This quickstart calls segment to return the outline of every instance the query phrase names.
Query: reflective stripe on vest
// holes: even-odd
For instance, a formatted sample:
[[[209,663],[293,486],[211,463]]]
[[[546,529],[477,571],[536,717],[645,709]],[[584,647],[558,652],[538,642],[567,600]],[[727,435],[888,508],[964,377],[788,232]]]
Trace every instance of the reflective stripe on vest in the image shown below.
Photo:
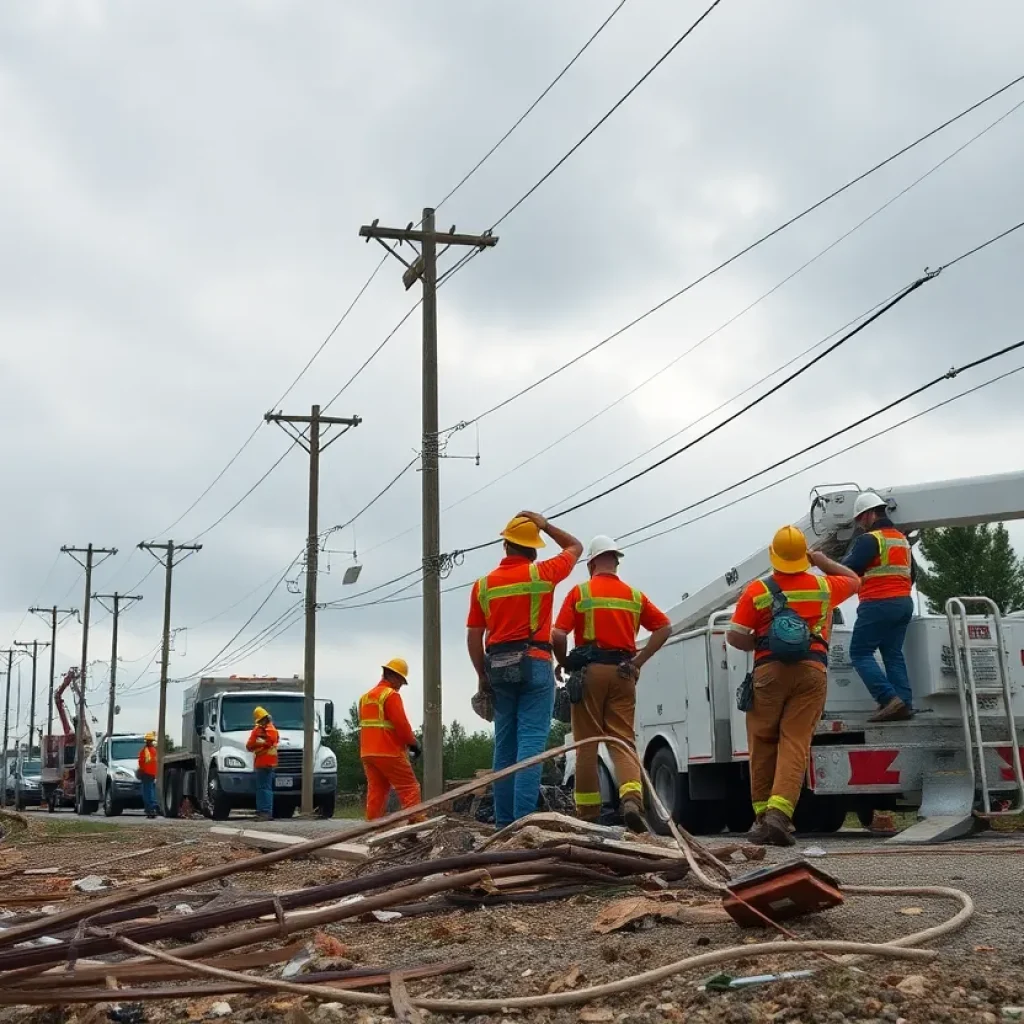
[[[911,575],[910,564],[910,545],[904,536],[891,537],[887,536],[881,531],[872,531],[870,535],[876,538],[879,548],[878,560],[879,564],[867,569],[864,574],[864,578],[892,577],[901,577],[909,580]],[[892,563],[893,554],[898,552],[896,565]],[[906,562],[901,561],[905,556]]]
[[[359,722],[360,728],[376,728],[394,731],[394,725],[385,718],[385,704],[389,697],[397,691],[384,687],[375,698],[371,691],[361,697],[359,707]]]
[[[580,599],[575,606],[575,611],[584,615],[583,641],[591,642],[596,638],[594,611],[599,610],[618,610],[630,612],[634,620],[634,632],[638,631],[643,605],[643,596],[639,590],[631,588],[631,599],[592,596],[590,581],[580,584]]]
[[[818,589],[814,590],[788,590],[782,588],[788,603],[802,602],[817,603],[821,605],[821,615],[817,622],[810,627],[812,632],[822,638],[828,622],[831,595],[826,577],[817,577]],[[754,607],[758,610],[763,610],[771,607],[774,597],[766,582],[761,581],[764,592],[754,598]]]
[[[528,595],[530,599],[530,634],[537,632],[540,626],[541,600],[544,595],[554,591],[554,583],[541,580],[537,566],[530,562],[529,569],[530,580],[525,582],[495,586],[489,586],[487,577],[482,577],[478,582],[478,600],[485,617],[489,617],[491,601],[511,597]]]

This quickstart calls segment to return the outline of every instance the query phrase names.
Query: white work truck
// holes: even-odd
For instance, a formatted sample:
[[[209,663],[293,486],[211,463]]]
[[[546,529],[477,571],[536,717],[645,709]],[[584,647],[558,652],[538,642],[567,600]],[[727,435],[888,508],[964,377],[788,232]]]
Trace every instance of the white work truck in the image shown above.
[[[838,831],[850,811],[867,823],[874,812],[902,805],[918,807],[921,821],[890,842],[930,842],[964,835],[974,827],[977,815],[992,817],[1024,808],[1024,774],[1019,736],[1024,727],[1024,617],[1001,615],[993,603],[972,594],[950,601],[945,615],[918,615],[911,622],[904,647],[916,713],[910,721],[873,724],[866,720],[877,708],[847,657],[857,605],[854,600],[835,611],[830,645],[825,712],[814,736],[805,788],[794,817],[798,831]],[[681,825],[699,834],[746,830],[752,824],[745,715],[736,708],[736,691],[752,664],[752,655],[728,646],[725,637],[735,601],[749,582],[771,572],[765,547],[669,611],[674,634],[646,666],[638,685],[635,729],[638,752],[662,801]],[[1024,519],[1024,472],[882,489],[894,524],[914,539],[921,528]],[[852,509],[858,487],[814,490],[810,511],[799,523],[812,547],[840,556],[853,537]],[[603,802],[614,806],[617,787],[611,759],[599,748]],[[649,802],[649,822],[660,832],[668,827]],[[565,771],[567,782],[573,774],[574,758],[568,758]]]
[[[245,748],[253,726],[253,710],[260,705],[268,711],[280,735],[275,776],[274,817],[291,817],[301,802],[303,751],[303,681],[296,676],[291,678],[233,676],[225,678],[204,678],[186,690],[183,697],[182,750],[166,755],[162,767],[162,792],[164,816],[177,817],[186,797],[197,810],[216,820],[227,819],[232,809],[255,808],[256,782],[254,755]],[[316,716],[314,732],[314,807],[321,817],[333,817],[337,786],[337,759],[323,741],[334,725],[334,703],[325,700]]]
[[[143,807],[141,784],[136,775],[139,754],[145,742],[143,734],[112,734],[101,738],[85,761],[83,783],[83,798],[79,813],[91,813],[97,806],[102,807],[104,815],[110,817],[119,815],[126,809],[139,809]]]

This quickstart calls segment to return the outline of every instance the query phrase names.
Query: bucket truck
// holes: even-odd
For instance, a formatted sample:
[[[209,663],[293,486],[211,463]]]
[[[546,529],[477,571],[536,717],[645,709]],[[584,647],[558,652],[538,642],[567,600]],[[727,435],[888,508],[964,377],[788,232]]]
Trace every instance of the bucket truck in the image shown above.
[[[851,811],[867,823],[876,809],[893,809],[898,802],[919,808],[919,822],[889,842],[932,842],[968,834],[980,817],[1014,813],[1024,808],[1024,774],[1019,737],[1024,728],[1024,617],[1002,615],[994,603],[978,594],[950,599],[943,615],[915,615],[904,646],[916,713],[910,721],[874,724],[866,720],[877,708],[848,658],[854,613],[850,606],[835,610],[829,655],[826,707],[813,741],[804,792],[794,817],[798,831],[837,831]],[[736,708],[735,692],[751,666],[753,656],[726,645],[725,637],[734,604],[748,583],[771,572],[767,545],[670,609],[673,637],[647,664],[637,689],[636,736],[638,752],[662,801],[684,827],[696,832],[745,831],[752,824],[745,715]],[[879,489],[895,525],[914,540],[921,529],[1024,519],[1024,476],[1023,472]],[[859,486],[815,488],[808,513],[799,523],[811,547],[840,558],[855,534],[852,512]],[[601,749],[602,787],[611,803],[617,788],[611,761]],[[649,805],[649,821],[660,832],[668,829]]]
[[[41,780],[44,800],[52,813],[61,807],[72,806],[81,811],[91,812],[95,807],[82,806],[83,797],[77,785],[76,774],[76,730],[74,717],[69,714],[64,698],[66,692],[69,688],[74,696],[76,709],[80,704],[84,710],[84,699],[81,694],[78,667],[72,667],[65,674],[53,697],[62,728],[61,734],[46,735],[43,739]],[[86,757],[90,755],[93,745],[93,736],[86,716],[83,722],[83,737]]]

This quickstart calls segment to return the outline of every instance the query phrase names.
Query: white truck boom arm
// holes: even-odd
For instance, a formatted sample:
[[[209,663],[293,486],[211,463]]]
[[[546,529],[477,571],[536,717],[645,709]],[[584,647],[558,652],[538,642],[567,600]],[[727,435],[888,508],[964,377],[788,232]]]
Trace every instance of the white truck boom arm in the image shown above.
[[[1024,518],[1024,472],[1009,473],[878,489],[876,493],[886,500],[891,520],[905,532],[944,526],[959,526],[1012,520]],[[735,602],[748,582],[768,573],[771,569],[768,550],[765,546],[669,610],[674,635],[705,625],[709,616]],[[852,511],[857,494],[866,489],[851,484],[836,488],[815,488],[811,493],[811,508],[807,515],[794,524],[805,532],[810,548],[817,549],[837,540],[848,541],[854,534]]]

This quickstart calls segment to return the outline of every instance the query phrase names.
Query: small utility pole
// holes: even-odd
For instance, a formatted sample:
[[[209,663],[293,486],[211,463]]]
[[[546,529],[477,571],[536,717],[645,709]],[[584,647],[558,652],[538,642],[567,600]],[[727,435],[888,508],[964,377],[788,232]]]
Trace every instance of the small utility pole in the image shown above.
[[[172,539],[164,543],[142,542],[138,545],[139,549],[149,551],[165,568],[164,616],[159,697],[157,742],[157,770],[156,783],[159,807],[164,808],[163,771],[166,750],[166,707],[170,637],[172,577],[174,567],[186,558],[202,549],[202,545],[188,544],[175,544]],[[184,556],[176,564],[175,555],[183,552]],[[162,555],[154,553],[158,551],[163,552]]]
[[[106,733],[108,737],[113,734],[115,711],[117,658],[118,654],[118,632],[121,601],[132,602],[142,600],[142,596],[121,594],[115,591],[112,595],[93,594],[93,599],[98,601],[104,609],[110,613],[113,619],[112,632],[112,648]],[[112,607],[108,607],[103,602],[108,600],[112,601]]]
[[[13,664],[14,648],[0,651],[0,655],[6,653],[7,657],[5,705],[4,713],[3,748],[3,766],[2,770],[3,788],[0,798],[2,805],[6,808],[6,793],[9,733],[9,722],[11,679]]]
[[[85,548],[76,548],[62,545],[61,551],[69,555],[85,569],[85,591],[82,620],[82,647],[78,698],[77,704],[76,747],[76,788],[83,785],[85,754],[84,747],[85,725],[85,699],[89,626],[90,620],[92,571],[94,567],[117,553],[117,548],[106,549],[97,548],[91,543]],[[98,564],[93,560],[96,555],[103,556]],[[85,554],[84,562],[77,556]]]
[[[301,787],[301,813],[308,816],[313,814],[315,689],[316,610],[319,542],[318,514],[319,498],[319,456],[339,437],[361,423],[360,417],[343,418],[323,416],[319,405],[313,405],[309,416],[286,416],[281,412],[265,414],[265,421],[278,423],[309,455],[308,527],[306,565],[304,676],[304,730]],[[321,433],[321,427],[339,426],[345,428],[325,443]],[[294,424],[308,425],[308,432],[299,432]]]
[[[34,640],[30,642],[24,641],[13,641],[17,647],[31,648],[32,668],[32,686],[30,704],[29,743],[29,755],[31,759],[33,743],[33,732],[35,728],[38,648],[50,646],[48,642]],[[40,728],[40,756],[42,758],[42,732]]]
[[[499,238],[488,233],[477,235],[456,234],[454,226],[448,233],[435,231],[435,209],[425,207],[419,230],[410,225],[403,229],[378,227],[378,220],[359,229],[360,237],[377,240],[407,267],[403,280],[407,291],[418,279],[422,281],[422,550],[423,572],[423,676],[424,797],[439,796],[443,788],[441,668],[440,527],[437,321],[437,244],[481,249],[494,246]],[[387,244],[387,240],[420,244],[420,255],[411,264]]]
[[[78,611],[74,609],[60,609],[56,606],[49,608],[31,607],[28,612],[44,617],[44,621],[49,621],[51,628],[49,697],[48,701],[46,735],[52,735],[55,677],[56,637],[58,626],[58,616],[64,616],[60,624],[66,621],[69,616],[78,616]]]

